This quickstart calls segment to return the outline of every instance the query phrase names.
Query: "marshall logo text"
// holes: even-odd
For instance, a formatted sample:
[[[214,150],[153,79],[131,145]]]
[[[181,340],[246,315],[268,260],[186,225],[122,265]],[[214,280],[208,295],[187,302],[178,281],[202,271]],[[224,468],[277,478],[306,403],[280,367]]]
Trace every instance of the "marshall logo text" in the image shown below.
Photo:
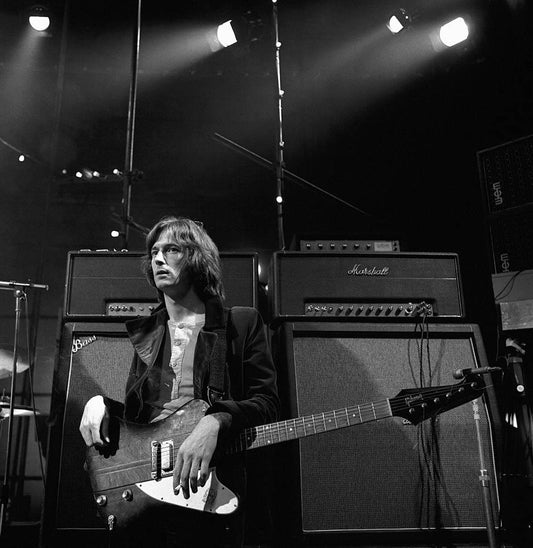
[[[371,267],[362,266],[361,264],[355,264],[353,268],[347,271],[347,275],[358,276],[387,276],[391,272],[389,267],[376,268],[375,266]]]

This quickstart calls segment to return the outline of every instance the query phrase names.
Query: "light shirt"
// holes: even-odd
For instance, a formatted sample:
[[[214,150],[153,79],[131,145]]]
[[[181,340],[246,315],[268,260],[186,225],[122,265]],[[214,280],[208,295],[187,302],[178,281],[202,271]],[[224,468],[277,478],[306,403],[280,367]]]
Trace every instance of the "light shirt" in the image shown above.
[[[205,314],[199,314],[185,322],[168,321],[168,332],[170,336],[171,352],[169,363],[162,365],[159,394],[161,398],[158,402],[161,411],[153,420],[160,420],[168,416],[189,401],[194,398],[193,366],[194,362],[194,355],[199,332],[205,324]]]

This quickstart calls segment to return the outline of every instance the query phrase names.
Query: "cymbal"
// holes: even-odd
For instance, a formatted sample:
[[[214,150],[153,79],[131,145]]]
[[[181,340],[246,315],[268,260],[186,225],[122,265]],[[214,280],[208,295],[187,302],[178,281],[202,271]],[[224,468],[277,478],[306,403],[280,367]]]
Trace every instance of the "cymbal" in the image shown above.
[[[13,411],[13,416],[18,417],[32,416],[34,413],[33,408],[29,406],[19,405],[15,404]],[[0,420],[9,417],[10,409],[9,402],[0,401]],[[36,409],[35,414],[41,414]]]
[[[12,375],[13,365],[13,353],[2,349],[0,349],[0,379],[8,377]],[[29,365],[21,362],[17,358],[17,374],[28,369]]]

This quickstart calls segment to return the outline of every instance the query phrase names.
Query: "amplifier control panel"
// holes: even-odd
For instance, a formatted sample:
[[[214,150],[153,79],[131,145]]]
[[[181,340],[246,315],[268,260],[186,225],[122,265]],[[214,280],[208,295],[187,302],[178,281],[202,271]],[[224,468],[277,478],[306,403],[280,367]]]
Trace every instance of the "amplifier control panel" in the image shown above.
[[[106,316],[126,316],[128,317],[147,316],[151,314],[159,304],[158,302],[135,302],[106,302]]]
[[[305,304],[304,316],[309,317],[332,317],[341,318],[346,317],[350,318],[361,317],[379,317],[390,318],[405,317],[412,318],[416,317],[433,316],[433,305],[422,300],[422,302],[341,302],[309,302]]]
[[[352,253],[387,253],[400,251],[400,244],[399,240],[323,240],[300,240],[300,251],[319,252],[330,252],[337,253],[341,252]]]

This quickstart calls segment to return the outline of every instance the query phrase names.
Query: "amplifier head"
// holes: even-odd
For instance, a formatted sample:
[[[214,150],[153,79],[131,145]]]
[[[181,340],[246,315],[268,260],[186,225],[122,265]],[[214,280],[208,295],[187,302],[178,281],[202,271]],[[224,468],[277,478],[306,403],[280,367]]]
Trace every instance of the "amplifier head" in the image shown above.
[[[458,258],[456,253],[391,253],[353,254],[278,252],[273,255],[270,272],[270,299],[271,319],[275,322],[286,319],[313,318],[343,320],[366,319],[386,319],[387,321],[425,316],[448,318],[464,318],[464,310]]]
[[[142,252],[82,251],[72,251],[68,254],[64,301],[64,318],[68,320],[78,319],[130,317],[149,314],[158,304],[157,290],[149,285],[141,270]],[[257,307],[258,297],[258,258],[255,252],[221,252],[220,256],[226,295],[226,305],[230,307],[235,305]]]

